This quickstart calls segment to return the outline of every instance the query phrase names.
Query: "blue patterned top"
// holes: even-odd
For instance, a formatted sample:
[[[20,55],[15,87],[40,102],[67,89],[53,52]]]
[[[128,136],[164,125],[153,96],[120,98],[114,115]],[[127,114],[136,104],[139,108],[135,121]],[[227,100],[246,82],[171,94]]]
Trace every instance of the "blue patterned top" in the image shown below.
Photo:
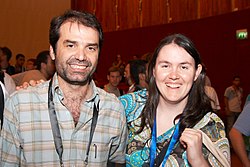
[[[140,120],[140,115],[145,105],[147,97],[147,92],[145,89],[140,91],[124,95],[119,98],[124,106],[128,125],[129,135],[126,153],[126,167],[138,167],[142,166],[145,162],[149,162],[149,153],[151,136],[151,132],[150,128],[146,128],[139,134],[134,133],[139,129],[141,118]],[[212,113],[209,113],[204,116],[202,120],[195,125],[194,129],[200,129],[208,135],[214,143],[216,145],[220,148],[227,157],[228,161],[230,161],[230,152],[228,139],[225,136],[224,124],[220,118],[216,114]],[[186,152],[181,146],[179,142],[177,142],[165,165],[169,167],[186,167],[190,166],[187,159]],[[159,153],[163,146],[169,142],[171,137],[174,130],[174,126],[163,134],[157,137],[157,152]],[[203,146],[203,154],[204,156],[212,166],[221,166],[211,153]]]

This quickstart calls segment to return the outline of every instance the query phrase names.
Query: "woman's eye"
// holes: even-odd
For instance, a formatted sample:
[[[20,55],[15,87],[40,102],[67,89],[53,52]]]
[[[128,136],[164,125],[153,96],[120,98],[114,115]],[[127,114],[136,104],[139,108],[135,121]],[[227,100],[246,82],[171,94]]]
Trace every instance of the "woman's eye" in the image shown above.
[[[165,64],[161,66],[163,67],[161,68],[168,68],[169,66]]]

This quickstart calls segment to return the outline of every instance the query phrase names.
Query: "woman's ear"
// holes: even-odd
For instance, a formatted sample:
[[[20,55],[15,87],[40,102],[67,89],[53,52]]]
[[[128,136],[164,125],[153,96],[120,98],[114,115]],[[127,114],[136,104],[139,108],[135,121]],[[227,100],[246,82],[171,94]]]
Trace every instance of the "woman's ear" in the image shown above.
[[[196,69],[194,81],[196,81],[196,80],[200,74],[202,70],[202,68],[203,68],[201,64],[198,64],[198,68]]]
[[[50,44],[50,55],[52,60],[55,60],[55,54],[52,46]]]

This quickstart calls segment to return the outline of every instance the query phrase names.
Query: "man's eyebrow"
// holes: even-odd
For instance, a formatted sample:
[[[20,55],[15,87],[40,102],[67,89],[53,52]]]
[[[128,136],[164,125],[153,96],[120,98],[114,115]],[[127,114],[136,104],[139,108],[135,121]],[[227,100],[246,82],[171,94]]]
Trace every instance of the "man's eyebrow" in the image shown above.
[[[87,44],[87,46],[92,46],[99,47],[98,43],[91,43]]]
[[[63,40],[63,44],[72,43],[72,44],[76,44],[79,42],[67,39],[64,41]],[[90,47],[88,46],[97,47],[98,49],[99,45],[98,43],[89,43],[85,46]]]
[[[65,44],[66,43],[73,43],[74,44],[78,42],[76,41],[68,40],[68,39],[62,42]]]

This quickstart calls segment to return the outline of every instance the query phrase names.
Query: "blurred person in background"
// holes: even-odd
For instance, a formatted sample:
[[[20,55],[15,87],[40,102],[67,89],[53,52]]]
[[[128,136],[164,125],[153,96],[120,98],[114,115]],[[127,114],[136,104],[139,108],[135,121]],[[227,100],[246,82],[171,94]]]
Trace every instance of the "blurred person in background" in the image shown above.
[[[15,74],[20,73],[25,71],[24,62],[25,64],[25,56],[22,54],[17,54],[16,57],[15,72]]]
[[[1,65],[1,69],[8,74],[11,75],[15,74],[15,67],[11,65],[10,64],[9,62],[12,56],[12,54],[11,50],[7,47],[0,47],[0,57]]]

